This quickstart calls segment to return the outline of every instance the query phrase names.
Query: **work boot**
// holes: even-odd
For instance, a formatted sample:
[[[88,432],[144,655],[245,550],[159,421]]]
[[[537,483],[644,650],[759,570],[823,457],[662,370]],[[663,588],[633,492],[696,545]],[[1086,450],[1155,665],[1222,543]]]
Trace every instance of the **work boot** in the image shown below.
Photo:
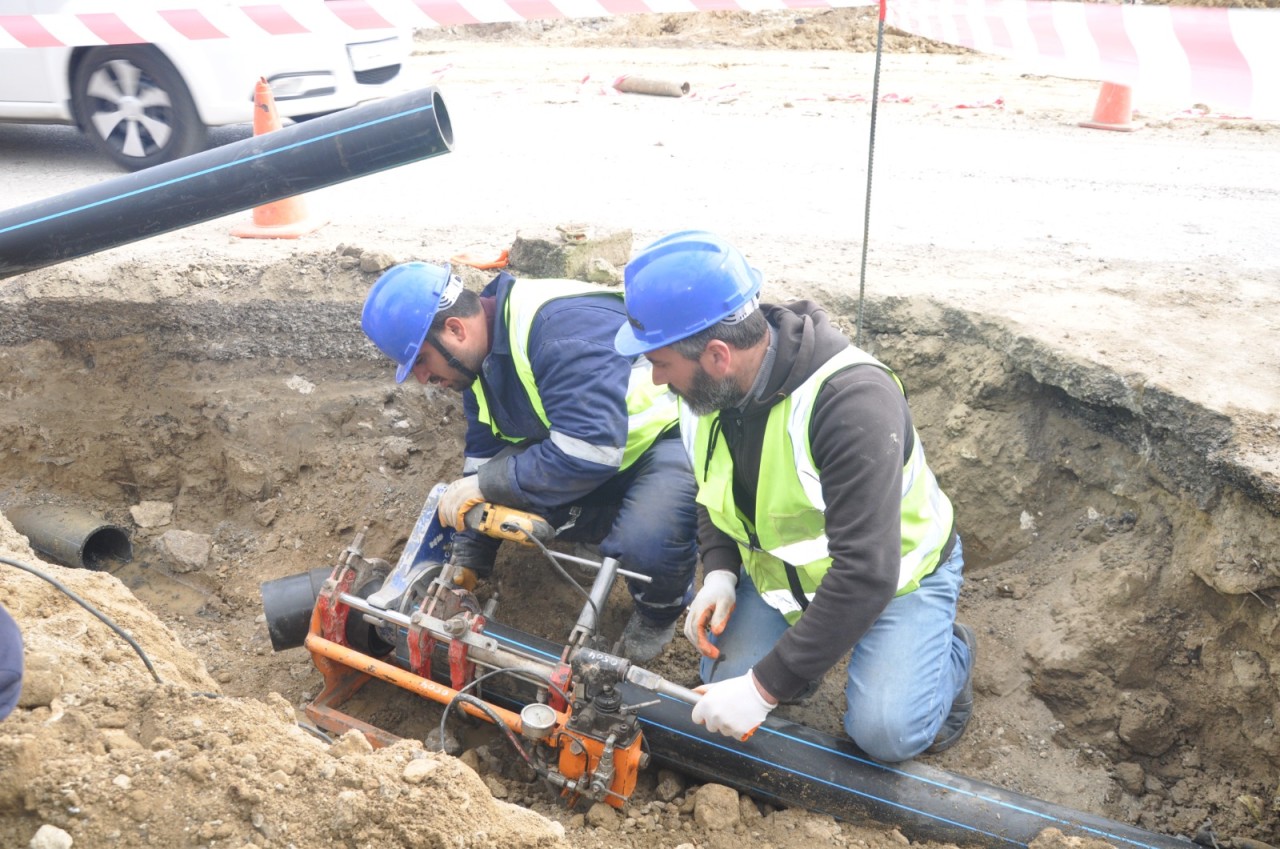
[[[676,620],[663,624],[659,624],[645,616],[638,610],[634,610],[625,626],[621,636],[622,654],[633,663],[644,663],[656,657],[672,639],[676,628]]]
[[[956,697],[949,713],[936,736],[934,742],[927,750],[928,754],[940,753],[952,747],[962,736],[972,715],[973,707],[973,673],[976,662],[976,638],[970,626],[953,622],[953,634],[968,647],[970,659],[967,677],[960,693]]]

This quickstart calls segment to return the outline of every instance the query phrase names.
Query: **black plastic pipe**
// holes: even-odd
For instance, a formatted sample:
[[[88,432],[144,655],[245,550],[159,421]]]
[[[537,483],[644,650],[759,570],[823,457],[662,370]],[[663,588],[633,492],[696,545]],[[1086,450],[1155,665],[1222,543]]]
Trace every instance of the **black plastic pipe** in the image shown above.
[[[630,685],[623,685],[624,704],[639,705],[648,751],[657,762],[706,781],[720,783],[782,806],[804,808],[850,822],[874,821],[899,828],[912,840],[930,840],[970,847],[1027,847],[1043,829],[1054,827],[1066,835],[1102,839],[1121,849],[1200,849],[1193,841],[1157,833],[1019,794],[915,762],[887,766],[870,759],[849,741],[773,716],[746,742],[732,741],[692,722],[689,704]],[[273,600],[266,616],[276,650],[299,645],[305,637],[304,615],[314,606],[316,571],[263,584],[263,598]],[[489,620],[484,633],[506,647],[541,657],[554,666],[564,647]],[[498,676],[485,683],[485,697],[518,711],[534,697],[532,685],[511,677]],[[431,665],[442,683],[448,683],[449,663]]]
[[[333,567],[323,566],[308,571],[261,583],[260,590],[264,614],[273,651],[280,651],[302,646],[307,636],[314,607],[323,584],[333,572]]]
[[[101,571],[132,560],[132,544],[125,529],[79,508],[44,504],[8,508],[3,513],[18,532],[26,537],[33,549],[57,563],[74,568],[84,568]]]
[[[373,102],[236,142],[0,213],[0,279],[118,246],[450,151],[453,142],[451,123],[441,95],[434,86]]]
[[[913,841],[926,840],[1003,849],[1028,845],[1045,828],[1055,828],[1066,835],[1102,839],[1121,849],[1201,849],[1190,840],[1147,831],[1131,825],[1071,809],[940,770],[917,761],[889,766],[872,760],[849,741],[772,716],[745,742],[732,741],[692,722],[689,705],[670,697],[658,697],[658,702],[639,709],[648,749],[655,760],[680,772],[733,787],[752,796],[788,807],[799,807],[850,822],[873,821],[898,828]],[[504,644],[557,660],[563,647],[490,621],[484,632]],[[486,698],[519,692],[502,675],[486,682]],[[623,704],[643,704],[655,698],[653,693],[626,684]]]

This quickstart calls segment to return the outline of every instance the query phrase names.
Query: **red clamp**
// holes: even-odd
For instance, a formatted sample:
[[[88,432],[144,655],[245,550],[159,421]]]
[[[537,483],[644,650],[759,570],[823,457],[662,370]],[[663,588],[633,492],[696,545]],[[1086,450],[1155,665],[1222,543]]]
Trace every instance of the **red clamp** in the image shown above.
[[[566,712],[569,708],[567,696],[572,685],[571,680],[572,671],[569,665],[561,663],[550,676],[551,689],[548,698],[548,704],[554,709],[561,712]]]
[[[475,675],[475,663],[468,660],[466,643],[461,638],[456,638],[450,641],[449,653],[451,684],[455,690],[460,690],[472,681]],[[482,631],[485,624],[485,618],[481,615],[476,615],[473,619],[469,630],[476,633]]]
[[[411,620],[408,632],[409,665],[410,671],[423,678],[431,678],[432,659],[436,645],[436,641],[429,631],[421,626],[418,621]]]
[[[321,636],[330,641],[345,646],[349,645],[346,635],[346,625],[350,607],[339,600],[340,594],[351,592],[356,576],[355,570],[344,564],[335,567],[334,572],[326,582],[326,589],[322,589],[317,598],[317,608],[320,614]]]

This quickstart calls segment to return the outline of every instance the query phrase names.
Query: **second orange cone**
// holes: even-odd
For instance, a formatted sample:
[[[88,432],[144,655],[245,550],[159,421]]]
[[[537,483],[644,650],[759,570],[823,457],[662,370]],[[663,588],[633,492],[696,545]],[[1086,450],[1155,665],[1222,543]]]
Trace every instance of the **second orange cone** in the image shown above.
[[[1140,127],[1132,122],[1132,92],[1129,86],[1103,81],[1091,121],[1078,123],[1080,127],[1125,132],[1130,132]]]
[[[252,222],[238,225],[231,230],[231,235],[242,238],[298,238],[314,231],[328,223],[326,219],[309,215],[302,197],[294,196],[256,207],[253,211]],[[265,78],[261,78],[255,86],[254,103],[254,136],[280,129],[282,125],[270,87]]]

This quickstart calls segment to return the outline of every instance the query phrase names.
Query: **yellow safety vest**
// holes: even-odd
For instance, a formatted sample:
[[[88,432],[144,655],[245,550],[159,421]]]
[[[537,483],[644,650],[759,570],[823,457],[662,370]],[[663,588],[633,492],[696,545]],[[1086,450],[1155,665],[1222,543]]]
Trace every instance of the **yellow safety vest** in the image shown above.
[[[505,302],[504,322],[509,332],[511,353],[518,377],[538,417],[550,431],[551,426],[536,384],[528,347],[534,320],[538,312],[551,301],[563,298],[594,296],[622,299],[622,293],[583,282],[539,279],[536,285],[515,285],[510,288]],[[627,393],[628,433],[618,470],[626,469],[678,420],[677,399],[665,387],[659,387],[652,383],[652,366],[645,357],[637,357],[631,369]],[[499,439],[519,443],[523,438],[504,434],[493,420],[483,387],[476,387],[479,420],[488,426]],[[587,450],[585,458],[605,465],[609,464],[596,446],[584,446]],[[575,454],[571,447],[566,453]]]
[[[754,526],[738,508],[734,498],[732,457],[724,440],[718,438],[708,462],[708,441],[718,413],[697,417],[681,404],[681,434],[698,480],[697,501],[706,508],[714,525],[737,542],[745,568],[765,602],[781,612],[792,625],[804,611],[788,579],[787,566],[793,567],[803,592],[810,601],[831,564],[825,527],[825,505],[809,439],[810,424],[816,399],[830,376],[858,364],[872,364],[888,372],[902,390],[902,383],[892,371],[867,353],[850,346],[828,360],[782,401],[772,407],[766,423],[757,490]],[[919,434],[914,434],[912,450],[904,465],[901,498],[901,556],[897,595],[909,593],[937,566],[951,534],[955,511],[927,465]]]

